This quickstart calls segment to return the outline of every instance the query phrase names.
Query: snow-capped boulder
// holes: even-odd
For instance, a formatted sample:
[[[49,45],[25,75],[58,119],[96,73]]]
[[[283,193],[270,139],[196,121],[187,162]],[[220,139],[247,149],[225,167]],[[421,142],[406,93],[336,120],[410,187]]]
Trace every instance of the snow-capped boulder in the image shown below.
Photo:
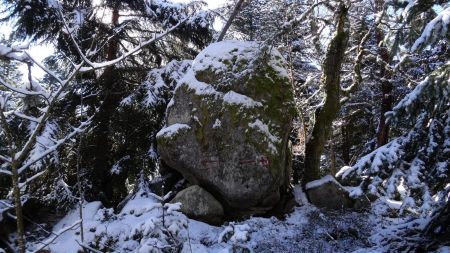
[[[222,205],[208,192],[196,184],[181,191],[172,199],[171,203],[181,203],[181,207],[180,211],[189,217],[195,219],[203,221],[212,224],[219,224],[224,216],[224,211]]]
[[[305,185],[305,189],[308,197],[311,203],[319,208],[323,208],[337,210],[345,208],[353,207],[353,200],[350,198],[349,193],[340,183],[336,181],[334,177],[330,175],[328,175],[320,179],[310,182]]]
[[[287,186],[290,171],[288,139],[292,119],[295,113],[292,87],[289,82],[284,59],[276,49],[264,47],[261,43],[254,42],[225,41],[212,44],[200,53],[193,62],[191,68],[180,82],[168,107],[166,125],[157,135],[158,151],[165,163],[179,172],[193,184],[201,185],[221,201],[227,211],[244,210],[250,213],[262,212],[271,208],[280,198],[280,193]]]

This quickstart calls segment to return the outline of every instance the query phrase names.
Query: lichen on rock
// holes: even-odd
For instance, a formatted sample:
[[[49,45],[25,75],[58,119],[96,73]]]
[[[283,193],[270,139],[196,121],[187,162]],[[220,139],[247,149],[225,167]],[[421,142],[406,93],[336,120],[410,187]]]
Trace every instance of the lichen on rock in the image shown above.
[[[166,164],[178,171],[193,184],[198,184],[207,190],[222,202],[227,212],[234,212],[238,210],[246,210],[252,213],[268,210],[276,204],[283,190],[287,185],[290,171],[288,159],[290,152],[288,145],[288,135],[291,128],[291,122],[295,113],[292,88],[288,79],[284,60],[276,49],[267,47],[258,42],[224,41],[210,45],[197,56],[192,65],[175,90],[170,106],[167,110],[166,128],[162,129],[157,136],[159,154]],[[175,126],[185,126],[175,134],[163,134]]]

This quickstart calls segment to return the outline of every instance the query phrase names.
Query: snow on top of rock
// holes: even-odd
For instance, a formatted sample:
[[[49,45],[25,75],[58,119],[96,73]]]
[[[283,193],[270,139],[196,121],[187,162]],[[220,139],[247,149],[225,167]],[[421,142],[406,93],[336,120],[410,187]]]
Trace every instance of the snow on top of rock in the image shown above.
[[[228,91],[223,97],[224,102],[230,104],[234,104],[241,105],[247,107],[258,107],[262,106],[262,103],[256,101],[249,97],[233,91]]]
[[[247,224],[243,224],[235,225],[233,221],[230,225],[225,228],[219,236],[218,243],[229,241],[226,239],[227,235],[232,237],[228,239],[234,244],[239,243],[243,243],[247,242],[250,238],[250,226]]]
[[[182,86],[186,86],[190,89],[195,91],[195,94],[200,95],[214,95],[221,94],[215,90],[212,86],[206,83],[199,81],[196,79],[194,71],[190,68],[180,81],[175,90],[181,87]]]
[[[185,124],[176,123],[161,129],[156,135],[156,137],[160,137],[162,136],[166,137],[170,137],[174,135],[181,129],[189,129],[191,128],[189,125]]]
[[[192,67],[195,72],[205,70],[209,68],[220,70],[227,69],[226,60],[230,60],[234,57],[237,57],[245,59],[253,59],[258,51],[254,49],[258,49],[261,45],[256,42],[242,41],[220,41],[222,42],[213,43],[211,44],[198,54],[196,58],[194,59]]]
[[[340,184],[334,177],[330,175],[327,175],[322,178],[317,180],[312,181],[306,184],[305,187],[306,190],[314,188],[316,188],[322,185],[330,182],[334,183],[338,185],[340,185]]]
[[[216,72],[227,71],[229,68],[229,62],[235,61],[233,59],[234,57],[237,63],[242,60],[251,61],[257,59],[260,52],[263,47],[263,43],[254,41],[239,41],[229,40],[210,44],[207,48],[206,48],[194,59],[192,67],[193,71],[196,72],[206,70],[210,68]],[[288,77],[287,70],[281,65],[284,64],[284,59],[280,53],[274,48],[269,48],[270,58],[269,63],[277,73],[284,77]],[[232,69],[238,72],[242,72],[237,69]],[[251,65],[250,61],[248,65]],[[238,66],[232,66],[235,68]]]

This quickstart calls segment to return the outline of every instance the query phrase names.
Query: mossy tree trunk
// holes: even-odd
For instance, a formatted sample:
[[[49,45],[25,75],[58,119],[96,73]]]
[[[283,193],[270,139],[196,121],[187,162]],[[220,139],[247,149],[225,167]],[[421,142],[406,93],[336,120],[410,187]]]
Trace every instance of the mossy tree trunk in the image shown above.
[[[325,98],[323,104],[315,111],[315,121],[311,135],[306,144],[305,155],[305,168],[302,182],[304,186],[306,183],[319,178],[320,160],[324,147],[332,129],[332,122],[336,117],[340,109],[340,73],[345,51],[347,47],[348,35],[344,28],[348,9],[345,5],[341,5],[338,14],[338,22],[336,31],[328,47],[323,65],[323,71],[321,79],[321,84],[324,88],[325,92]]]
[[[384,145],[388,142],[389,138],[389,125],[386,120],[385,113],[392,110],[393,98],[392,92],[393,90],[393,86],[390,80],[392,76],[390,72],[385,69],[385,64],[389,64],[391,60],[391,54],[386,46],[383,42],[385,34],[380,28],[376,28],[376,37],[378,48],[378,54],[383,63],[378,66],[380,72],[381,96],[380,117],[376,135],[377,145],[379,147]],[[379,12],[384,8],[384,0],[377,0],[376,3],[376,11]]]

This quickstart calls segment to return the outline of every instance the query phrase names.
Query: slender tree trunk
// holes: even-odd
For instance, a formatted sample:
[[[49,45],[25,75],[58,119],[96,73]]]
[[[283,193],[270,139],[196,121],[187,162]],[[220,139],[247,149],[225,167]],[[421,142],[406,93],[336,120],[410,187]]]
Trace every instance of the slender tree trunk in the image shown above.
[[[383,64],[378,67],[380,71],[380,75],[382,78],[381,83],[381,87],[382,99],[380,109],[380,117],[376,135],[377,143],[378,147],[385,145],[389,139],[389,125],[386,121],[385,113],[392,110],[393,97],[392,96],[393,85],[390,81],[391,75],[385,68]],[[382,60],[386,63],[390,62],[391,57],[389,52],[385,45],[383,45],[384,34],[382,30],[378,28],[376,31],[376,37],[378,48],[378,54]],[[380,0],[376,1],[376,10],[380,12],[382,7],[383,9],[384,0]]]
[[[333,140],[331,139],[334,137],[331,137],[330,140],[330,164],[331,168],[330,169],[330,173],[331,175],[335,175],[337,172],[336,154]]]
[[[25,233],[24,228],[23,209],[21,201],[20,182],[20,178],[18,169],[20,166],[21,162],[16,160],[16,156],[18,153],[16,147],[17,147],[13,133],[9,126],[4,114],[3,108],[0,108],[0,124],[3,129],[5,138],[10,147],[11,165],[11,175],[13,187],[13,195],[15,207],[16,221],[17,235],[17,239],[18,243],[19,253],[26,253],[25,244]]]
[[[23,214],[23,210],[21,202],[21,194],[19,184],[18,164],[14,160],[11,165],[12,168],[11,173],[12,171],[13,193],[15,205],[16,222],[17,228],[17,239],[18,243],[19,253],[25,253],[25,236],[24,229]]]
[[[112,117],[120,102],[120,95],[115,91],[120,81],[120,77],[114,65],[104,68],[103,73],[99,79],[99,84],[103,101],[98,112],[96,117],[97,123],[93,131],[94,139],[92,145],[89,150],[91,150],[94,164],[93,179],[95,186],[94,191],[101,190],[100,199],[108,206],[112,206],[118,202],[121,197],[116,195],[124,194],[120,190],[114,189],[120,186],[122,180],[117,180],[118,175],[111,175],[110,171],[112,164],[112,159],[111,155],[112,149],[110,140],[111,136],[111,131]],[[107,46],[106,56],[106,60],[112,60],[116,58],[118,54],[119,40],[115,35],[109,42]],[[119,26],[119,10],[116,6],[113,10],[111,22],[114,27]],[[122,188],[126,188],[123,182]]]
[[[323,105],[318,108],[315,113],[315,121],[312,133],[306,144],[305,157],[305,169],[302,184],[304,185],[308,182],[319,178],[320,166],[320,160],[324,147],[332,129],[332,123],[340,109],[340,72],[347,44],[348,36],[344,28],[348,8],[342,4],[339,11],[337,29],[334,36],[329,45],[323,65],[323,73],[321,79],[321,83],[325,90],[325,99]]]
[[[233,21],[239,12],[244,1],[245,0],[238,0],[232,13],[227,21],[220,34],[216,42],[218,42],[222,41],[227,31],[231,25]]]
[[[347,119],[344,119],[344,122],[341,127],[342,140],[341,153],[342,158],[345,164],[349,164],[350,162],[350,143],[349,132],[349,128]]]
[[[382,81],[381,85],[382,97],[380,112],[380,118],[377,130],[377,146],[379,147],[384,145],[388,142],[389,138],[389,125],[386,121],[385,113],[391,110],[392,110],[392,104],[393,100],[392,95],[392,84],[388,81]]]

